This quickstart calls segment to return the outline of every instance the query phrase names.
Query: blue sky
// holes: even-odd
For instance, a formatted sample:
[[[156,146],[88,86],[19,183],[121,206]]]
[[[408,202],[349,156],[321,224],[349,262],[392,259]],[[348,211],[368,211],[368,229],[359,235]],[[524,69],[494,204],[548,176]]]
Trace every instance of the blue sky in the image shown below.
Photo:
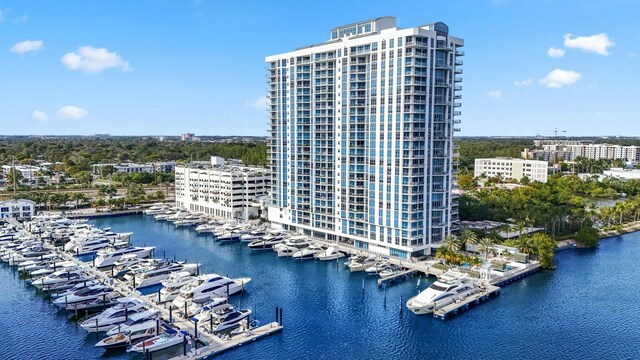
[[[449,25],[452,35],[465,38],[462,135],[552,135],[554,127],[567,131],[567,135],[640,135],[638,84],[640,77],[640,28],[635,26],[640,9],[640,0],[588,1],[499,0],[417,1],[168,1],[0,1],[0,134],[56,134],[175,135],[189,131],[202,135],[266,135],[266,113],[262,105],[266,93],[264,57],[328,39],[331,27],[379,16],[395,16],[399,27],[411,27],[442,20]]]

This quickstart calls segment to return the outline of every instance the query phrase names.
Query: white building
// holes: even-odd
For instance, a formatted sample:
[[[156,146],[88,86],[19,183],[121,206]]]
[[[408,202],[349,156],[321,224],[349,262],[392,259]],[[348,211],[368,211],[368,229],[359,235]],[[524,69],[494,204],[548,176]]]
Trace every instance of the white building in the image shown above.
[[[603,177],[617,178],[623,180],[635,180],[640,179],[640,170],[634,170],[618,168],[611,168],[611,169],[603,171]]]
[[[263,168],[228,166],[224,165],[178,165],[175,171],[175,186],[176,206],[187,210],[229,219],[234,218],[247,219],[256,217],[260,215],[260,204],[259,199],[267,195],[269,190],[270,176],[267,169]]]
[[[135,163],[109,164],[93,164],[93,174],[100,175],[104,167],[109,166],[113,167],[116,174],[121,173],[152,173],[157,172],[170,173],[174,171],[176,166],[176,162],[156,162],[152,163],[140,164]]]
[[[451,232],[452,219],[457,218],[457,207],[451,195],[452,178],[456,171],[453,135],[458,123],[460,90],[463,40],[449,35],[449,28],[441,22],[410,28],[397,28],[395,17],[382,17],[334,28],[326,42],[267,57],[270,125],[270,161],[272,173],[270,220],[272,224],[330,240],[352,242],[358,248],[403,258],[429,253]]]
[[[0,202],[0,218],[12,218],[25,219],[33,217],[35,214],[35,202],[30,200],[24,199],[19,199],[15,200],[11,200],[5,201]]]
[[[43,170],[41,167],[29,165],[15,165],[16,171],[21,173],[23,178],[30,181],[34,180],[38,177],[37,173]],[[14,165],[2,165],[2,169],[5,174],[9,174]]]
[[[636,162],[640,161],[640,146],[628,146],[605,144],[548,144],[543,146],[543,150],[548,151],[554,151],[571,152],[571,158],[565,160],[574,160],[579,157],[598,160],[599,159],[609,159],[607,160],[621,159],[628,162]]]
[[[475,160],[474,174],[475,178],[484,175],[488,177],[499,175],[506,179],[514,179],[519,180],[526,176],[532,181],[546,182],[548,173],[548,161],[531,160],[508,158],[480,158]]]

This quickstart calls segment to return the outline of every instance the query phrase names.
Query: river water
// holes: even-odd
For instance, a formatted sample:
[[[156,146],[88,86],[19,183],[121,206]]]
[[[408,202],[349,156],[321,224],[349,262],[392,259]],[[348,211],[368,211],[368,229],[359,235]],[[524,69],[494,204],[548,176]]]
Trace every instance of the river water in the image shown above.
[[[376,286],[375,280],[362,273],[351,273],[340,264],[277,258],[272,252],[253,252],[241,244],[220,244],[189,229],[174,229],[172,225],[142,215],[94,220],[97,226],[110,227],[117,232],[133,232],[132,243],[157,246],[156,256],[202,262],[204,272],[215,272],[233,277],[251,277],[253,281],[245,293],[230,299],[237,308],[252,308],[255,317],[264,324],[275,320],[275,306],[283,307],[284,332],[220,355],[218,359],[463,359],[533,359],[564,358],[569,359],[604,358],[627,359],[640,358],[640,289],[637,285],[640,274],[637,259],[640,254],[640,233],[629,234],[603,241],[597,250],[567,250],[557,254],[558,270],[541,272],[504,288],[501,296],[469,311],[445,321],[413,314],[404,307],[405,300],[427,286],[432,280],[421,279],[419,289],[415,278],[394,285],[385,290]],[[86,333],[24,283],[5,265],[0,265],[0,345],[0,359],[132,359],[132,355],[121,352],[104,352],[94,347],[97,337]],[[156,355],[154,359],[165,357],[165,353]]]

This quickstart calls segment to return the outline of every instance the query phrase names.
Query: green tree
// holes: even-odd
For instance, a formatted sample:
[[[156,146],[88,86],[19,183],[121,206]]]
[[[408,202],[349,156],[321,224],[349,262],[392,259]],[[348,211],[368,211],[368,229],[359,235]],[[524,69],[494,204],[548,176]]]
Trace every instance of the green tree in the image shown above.
[[[24,181],[24,177],[21,171],[17,171],[13,166],[9,171],[7,175],[7,179],[6,182],[8,186],[13,186],[13,183],[14,184],[18,185]]]
[[[585,226],[578,231],[575,237],[576,244],[582,247],[597,247],[599,244],[599,232],[594,228],[590,226]]]
[[[479,250],[485,254],[484,258],[486,262],[488,258],[488,253],[493,250],[492,249],[495,244],[494,240],[492,238],[488,237],[484,237],[478,240],[478,244]]]
[[[531,236],[532,243],[535,248],[535,253],[538,257],[541,267],[547,269],[555,269],[555,265],[554,261],[556,242],[549,235],[541,233],[536,233]]]

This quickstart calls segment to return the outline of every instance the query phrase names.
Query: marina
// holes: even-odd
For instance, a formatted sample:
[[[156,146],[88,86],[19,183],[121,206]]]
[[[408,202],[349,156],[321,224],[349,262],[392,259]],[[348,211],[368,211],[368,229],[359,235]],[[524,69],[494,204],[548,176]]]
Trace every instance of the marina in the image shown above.
[[[344,267],[347,257],[331,261],[309,261],[278,258],[273,251],[254,251],[239,243],[235,245],[213,241],[212,235],[198,235],[193,228],[177,228],[167,223],[154,221],[151,217],[129,216],[94,220],[99,227],[111,227],[116,231],[133,232],[132,244],[138,246],[151,245],[157,246],[156,255],[161,251],[192,262],[202,263],[202,272],[235,273],[233,262],[241,263],[247,270],[243,273],[255,279],[247,293],[232,301],[242,308],[254,308],[257,319],[266,320],[260,328],[252,331],[256,338],[266,337],[264,330],[271,334],[283,330],[272,324],[274,306],[283,306],[285,315],[285,322],[289,325],[282,336],[267,337],[249,346],[241,346],[243,350],[235,350],[228,355],[239,353],[248,358],[260,358],[264,353],[271,354],[284,343],[295,344],[306,343],[311,330],[305,325],[308,319],[316,319],[312,323],[320,328],[333,327],[334,322],[323,324],[322,314],[337,316],[335,324],[344,329],[343,316],[354,316],[353,311],[346,308],[362,303],[369,310],[355,317],[366,323],[364,329],[383,329],[380,321],[390,321],[400,327],[395,330],[418,336],[420,327],[437,325],[427,317],[416,317],[404,308],[404,300],[421,289],[429,286],[432,279],[417,275],[389,286],[377,287],[377,281],[370,281],[372,277],[364,272],[351,272]],[[503,295],[485,304],[481,298],[482,308],[457,317],[451,316],[476,305],[475,299],[469,298],[455,305],[438,309],[436,316],[444,312],[447,319],[455,318],[457,320],[444,322],[438,331],[447,334],[447,327],[457,328],[462,322],[468,326],[469,319],[488,316],[506,301],[510,303],[513,292],[522,286],[513,285],[502,288]],[[239,343],[254,343],[241,337],[226,340],[224,347],[217,343],[201,344],[192,352],[189,346],[187,358],[226,357],[226,350],[237,347]],[[271,288],[257,285],[258,278],[269,279],[268,283],[282,279],[280,286],[295,290],[296,298],[275,292]],[[323,306],[316,315],[302,309],[301,304],[313,304],[322,301]],[[173,350],[160,358],[179,356],[184,358],[182,346],[178,346]],[[319,339],[315,339],[302,349],[303,353],[319,345]],[[311,300],[307,295],[327,292],[332,295]],[[129,358],[131,354],[108,353],[109,358]],[[206,324],[201,324],[198,336],[204,340],[207,334],[202,331]],[[158,294],[150,293],[142,298],[151,302]],[[307,289],[340,285],[333,290]],[[298,278],[293,284],[288,281],[293,274]],[[250,305],[254,299],[262,304],[257,307]],[[350,353],[344,346],[338,346],[341,352]],[[175,312],[171,314],[164,313],[162,317],[177,316]],[[183,319],[176,319],[176,324],[180,324]],[[136,234],[145,234],[140,239]],[[189,329],[188,324],[184,324],[184,329]],[[301,290],[306,294],[300,298]],[[342,310],[335,308],[339,303]],[[309,270],[318,274],[312,276]]]

